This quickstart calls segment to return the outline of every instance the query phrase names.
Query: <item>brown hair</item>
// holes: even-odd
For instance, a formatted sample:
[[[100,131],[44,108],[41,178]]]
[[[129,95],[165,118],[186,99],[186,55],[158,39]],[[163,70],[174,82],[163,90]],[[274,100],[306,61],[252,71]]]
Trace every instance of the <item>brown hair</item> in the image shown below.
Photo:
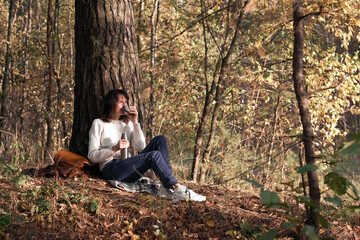
[[[129,96],[124,90],[118,89],[113,89],[115,90],[110,90],[106,95],[103,101],[101,109],[101,119],[105,122],[109,122],[111,121],[110,116],[112,113],[115,105],[118,98],[118,95],[124,95],[127,100],[128,103],[129,101]],[[128,122],[128,117],[124,115],[122,115],[119,120],[126,122]]]

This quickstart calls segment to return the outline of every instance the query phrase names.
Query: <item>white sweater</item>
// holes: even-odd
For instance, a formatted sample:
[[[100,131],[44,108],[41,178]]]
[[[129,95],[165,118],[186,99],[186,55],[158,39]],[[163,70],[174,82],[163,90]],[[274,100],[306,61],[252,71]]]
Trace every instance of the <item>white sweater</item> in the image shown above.
[[[145,138],[139,123],[134,124],[130,120],[127,124],[119,120],[113,120],[110,122],[105,122],[100,119],[95,119],[89,132],[89,138],[88,159],[93,163],[99,164],[100,170],[110,161],[114,159],[121,159],[120,150],[112,154],[112,147],[118,143],[121,138],[121,134],[125,132],[127,135],[130,142],[130,146],[136,151],[142,151],[145,147]]]

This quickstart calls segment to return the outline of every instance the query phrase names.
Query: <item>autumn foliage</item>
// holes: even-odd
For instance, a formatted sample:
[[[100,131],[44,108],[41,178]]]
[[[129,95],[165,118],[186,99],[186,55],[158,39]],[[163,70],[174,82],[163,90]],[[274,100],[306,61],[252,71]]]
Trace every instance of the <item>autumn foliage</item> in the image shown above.
[[[198,209],[188,202],[174,208],[167,202],[144,195],[142,203],[135,195],[123,196],[106,186],[86,201],[81,191],[59,197],[56,183],[50,188],[38,179],[32,180],[58,196],[54,201],[48,198],[46,194],[28,206],[24,205],[29,193],[22,189],[23,196],[8,195],[9,199],[1,198],[0,209],[10,201],[13,207],[1,212],[0,226],[7,226],[8,212],[13,211],[20,216],[25,215],[44,230],[45,218],[52,217],[53,221],[70,221],[72,225],[66,227],[84,232],[83,224],[93,227],[97,224],[90,216],[97,216],[98,220],[113,219],[117,227],[122,229],[117,237],[144,234],[150,238],[171,238],[172,231],[183,238],[210,238],[210,231],[215,239],[243,237],[255,238],[268,231],[255,227],[257,223],[268,229],[279,229],[278,234],[290,237],[301,233],[307,209],[312,204],[308,198],[306,172],[317,171],[321,196],[320,236],[331,235],[326,229],[333,227],[332,235],[337,236],[340,231],[334,224],[339,220],[356,238],[358,217],[359,205],[358,183],[360,179],[358,155],[360,120],[360,48],[360,3],[356,0],[336,0],[303,1],[304,30],[303,76],[314,136],[316,166],[305,165],[303,130],[293,85],[293,1],[285,0],[220,1],[170,0],[132,0],[139,60],[141,65],[141,85],[136,89],[143,99],[145,114],[143,125],[148,138],[161,134],[165,135],[169,142],[171,158],[176,177],[184,181],[191,180],[201,182],[198,188],[208,194],[219,195]],[[26,168],[43,166],[51,163],[51,158],[58,149],[69,147],[73,121],[74,101],[74,84],[75,62],[74,1],[44,0],[11,0],[0,2],[0,37],[1,125],[1,165]],[[245,212],[263,214],[258,208],[248,207],[254,203],[272,209],[275,203],[278,218],[272,224],[268,215],[257,222],[250,219],[244,220]],[[114,216],[106,210],[103,215],[97,211],[110,203],[122,210],[120,216]],[[242,192],[229,192],[235,211],[224,208],[227,192],[224,188]],[[12,188],[7,170],[1,171],[1,184],[6,188]],[[105,225],[100,227],[105,237],[112,236],[113,226]],[[80,206],[73,202],[75,198],[84,210],[81,221],[73,212]],[[61,220],[57,215],[61,208],[74,218]],[[191,228],[193,222],[201,232],[177,230],[182,227]],[[253,196],[239,202],[236,197],[249,193]],[[283,211],[293,211],[297,215],[290,219]],[[163,219],[159,217],[165,210],[173,214]],[[326,211],[333,211],[334,219],[327,219]],[[102,194],[111,200],[100,201]],[[237,227],[223,228],[224,223]],[[341,222],[348,217],[352,219],[347,223]],[[290,224],[280,228],[284,221]],[[217,201],[224,205],[215,207]],[[255,235],[244,235],[244,231]]]

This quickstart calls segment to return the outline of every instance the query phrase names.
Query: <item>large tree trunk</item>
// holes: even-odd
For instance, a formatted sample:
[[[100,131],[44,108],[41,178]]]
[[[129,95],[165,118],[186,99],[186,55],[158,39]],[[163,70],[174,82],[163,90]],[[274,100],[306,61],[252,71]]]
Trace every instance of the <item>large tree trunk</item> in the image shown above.
[[[303,77],[303,46],[304,36],[303,13],[302,0],[295,0],[293,12],[294,24],[294,41],[293,64],[293,75],[294,87],[300,113],[301,120],[303,128],[303,140],[305,148],[305,159],[306,163],[315,165],[315,150],[313,141],[314,139],[314,134],[312,126],[307,95]],[[307,173],[309,185],[309,192],[313,205],[310,209],[308,223],[316,228],[318,227],[317,215],[319,211],[320,195],[318,179],[316,170]]]
[[[144,128],[144,109],[139,87],[140,83],[140,67],[138,59],[138,54],[134,24],[133,9],[130,0],[121,0],[117,1],[103,0],[75,0],[75,45],[76,51],[74,101],[74,114],[72,135],[70,143],[70,150],[82,155],[87,155],[88,145],[88,132],[94,119],[99,117],[99,110],[103,96],[110,90],[116,88],[120,88],[125,90],[129,93],[132,103],[129,103],[136,105],[139,112],[139,121]]]

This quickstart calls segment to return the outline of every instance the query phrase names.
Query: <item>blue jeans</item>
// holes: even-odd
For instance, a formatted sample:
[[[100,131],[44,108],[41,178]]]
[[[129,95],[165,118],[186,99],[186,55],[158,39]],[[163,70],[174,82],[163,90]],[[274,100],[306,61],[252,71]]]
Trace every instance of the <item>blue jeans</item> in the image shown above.
[[[119,159],[115,159],[105,165],[105,166],[102,170],[102,174],[106,179],[111,180],[115,180],[125,182],[135,182],[140,179],[143,174],[149,169],[153,170],[164,186],[164,187],[169,189],[174,185],[178,183],[174,176],[170,165],[166,140],[164,136],[158,136],[151,140],[151,141],[142,152],[137,155],[123,160]]]

